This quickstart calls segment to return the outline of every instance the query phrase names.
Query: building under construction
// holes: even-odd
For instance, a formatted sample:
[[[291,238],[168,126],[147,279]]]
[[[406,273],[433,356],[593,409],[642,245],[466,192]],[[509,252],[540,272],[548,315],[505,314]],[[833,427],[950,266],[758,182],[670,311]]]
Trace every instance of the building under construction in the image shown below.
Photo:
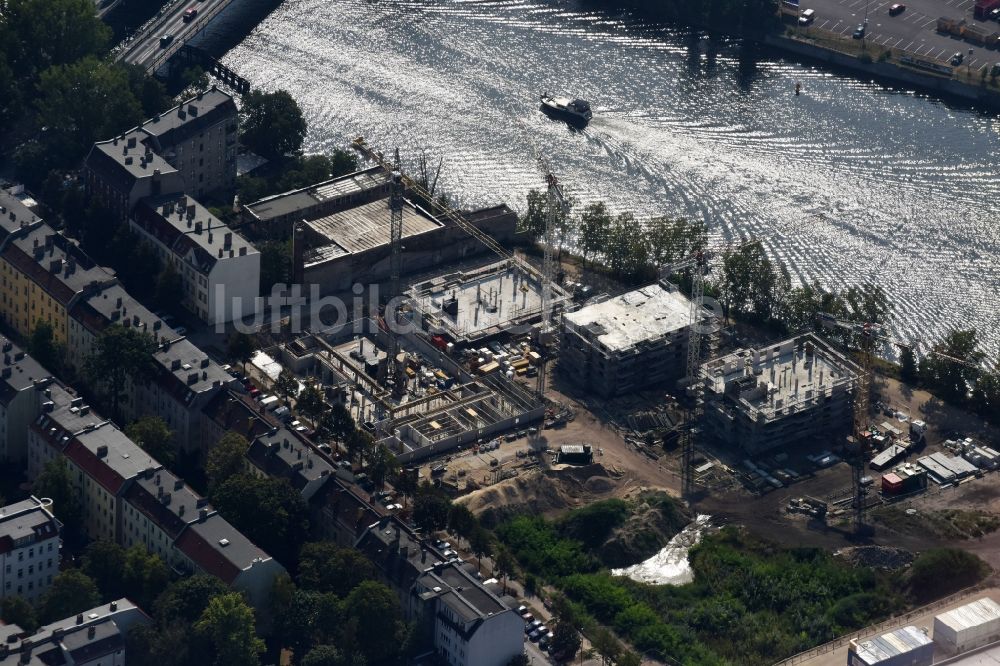
[[[322,295],[348,291],[354,284],[372,284],[388,281],[391,275],[391,213],[388,198],[382,198],[297,224],[293,237],[293,269],[295,282],[302,284],[318,284]],[[404,198],[402,214],[401,276],[427,270],[489,251],[480,242],[447,218],[439,219],[414,201]],[[516,239],[516,213],[502,205],[464,214],[465,220],[505,245]]]
[[[690,300],[670,283],[660,282],[564,315],[561,342],[560,370],[579,385],[604,397],[622,395],[655,385],[678,380],[684,375],[690,315]]]
[[[852,427],[852,398],[856,384],[857,366],[817,336],[810,333],[759,349],[742,349],[710,361],[702,366],[702,378],[705,384],[704,432],[711,438],[728,445],[738,446],[748,453],[755,454],[772,449],[812,441],[819,441],[833,445],[840,445]]]
[[[446,335],[457,345],[466,345],[507,332],[524,332],[531,325],[539,321],[542,313],[542,286],[538,274],[528,273],[512,261],[503,261],[482,266],[457,270],[416,282],[407,294],[423,330]],[[567,292],[557,285],[552,285],[552,304],[555,309],[562,307],[570,298]]]

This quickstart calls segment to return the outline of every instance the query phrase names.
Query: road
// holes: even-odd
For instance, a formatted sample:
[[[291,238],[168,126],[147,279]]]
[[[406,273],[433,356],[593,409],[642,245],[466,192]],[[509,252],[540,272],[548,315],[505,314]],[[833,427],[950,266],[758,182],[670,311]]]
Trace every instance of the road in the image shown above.
[[[991,21],[978,21],[973,19],[974,0],[905,0],[906,10],[897,16],[889,16],[887,9],[898,0],[802,0],[801,9],[813,8],[817,14],[813,27],[848,37],[868,17],[867,44],[881,47],[897,49],[945,63],[957,52],[963,53],[964,60],[961,66],[979,69],[1000,60],[1000,54],[936,31],[936,22],[939,17],[965,20],[990,32],[1000,31],[1000,25]],[[974,53],[969,56],[970,47]]]
[[[234,0],[173,0],[162,9],[160,14],[149,22],[139,34],[134,36],[127,42],[117,58],[125,63],[141,65],[149,71],[155,70],[220,12]],[[184,12],[189,9],[198,10],[194,20],[184,21]],[[170,36],[169,43],[161,45],[162,36]]]

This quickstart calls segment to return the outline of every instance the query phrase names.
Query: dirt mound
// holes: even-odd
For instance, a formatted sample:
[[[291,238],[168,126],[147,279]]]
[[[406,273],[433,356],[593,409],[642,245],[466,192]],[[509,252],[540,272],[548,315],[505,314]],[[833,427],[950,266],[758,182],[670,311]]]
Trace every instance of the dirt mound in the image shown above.
[[[615,491],[616,485],[609,473],[600,463],[590,465],[525,473],[491,486],[473,492],[457,501],[465,504],[476,515],[488,510],[521,511],[546,515],[558,513],[608,495]]]
[[[854,566],[888,570],[896,570],[910,565],[915,558],[913,553],[904,549],[885,546],[866,546],[845,548],[837,551],[836,555]]]
[[[599,550],[600,557],[607,566],[614,568],[625,567],[647,559],[660,550],[692,520],[692,515],[675,501],[662,493],[648,493],[639,498],[639,503],[624,524],[614,530]]]

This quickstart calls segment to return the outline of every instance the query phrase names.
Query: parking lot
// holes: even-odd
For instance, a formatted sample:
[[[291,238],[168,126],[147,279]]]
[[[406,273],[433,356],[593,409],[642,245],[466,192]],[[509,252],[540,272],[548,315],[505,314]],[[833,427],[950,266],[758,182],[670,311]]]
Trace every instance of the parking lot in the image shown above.
[[[956,37],[938,33],[935,25],[939,17],[962,19],[989,32],[1000,31],[1000,25],[991,21],[978,21],[973,19],[974,0],[905,0],[906,10],[895,16],[889,16],[889,8],[898,0],[802,0],[801,9],[814,9],[816,14],[811,27],[849,38],[858,26],[869,20],[865,40],[866,45],[897,49],[918,56],[948,63],[953,54],[960,52],[964,55],[961,66],[976,70],[1000,61],[1000,55],[995,51],[968,43]]]

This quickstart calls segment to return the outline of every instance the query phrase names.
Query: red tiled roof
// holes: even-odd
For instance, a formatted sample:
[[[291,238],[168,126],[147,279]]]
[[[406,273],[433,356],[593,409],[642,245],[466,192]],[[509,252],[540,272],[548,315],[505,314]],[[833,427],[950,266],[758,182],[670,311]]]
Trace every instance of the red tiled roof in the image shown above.
[[[205,539],[192,525],[183,531],[175,543],[179,550],[189,557],[204,573],[217,577],[231,586],[242,570],[222,553],[219,546]],[[223,520],[216,514],[208,518],[208,520],[218,519]]]
[[[113,495],[117,495],[126,480],[82,444],[75,438],[68,443],[64,455],[81,469],[95,480]]]

